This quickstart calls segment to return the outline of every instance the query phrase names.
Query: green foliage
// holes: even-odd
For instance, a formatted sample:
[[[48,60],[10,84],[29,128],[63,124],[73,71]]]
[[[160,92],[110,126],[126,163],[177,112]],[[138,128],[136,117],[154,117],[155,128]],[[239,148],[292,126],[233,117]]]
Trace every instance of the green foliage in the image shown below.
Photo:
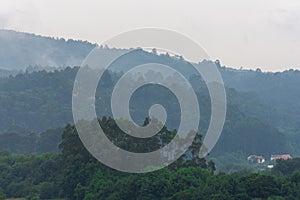
[[[40,134],[30,133],[28,134],[11,132],[7,132],[0,134],[0,149],[2,150],[6,150],[13,153],[22,154],[39,154],[49,152],[59,152],[59,149],[58,144],[60,143],[63,130],[63,128],[58,128],[56,129],[50,129]]]
[[[0,200],[5,200],[6,199],[6,195],[1,191],[0,192]]]
[[[101,164],[92,157],[83,146],[76,132],[75,126],[67,125],[62,136],[62,141],[60,145],[61,150],[61,154],[51,153],[46,153],[39,155],[18,155],[9,153],[4,151],[0,152],[0,186],[3,192],[2,197],[6,196],[9,198],[27,197],[27,199],[50,199],[57,198],[94,200],[95,199],[150,199],[227,199],[237,200],[264,199],[300,199],[300,171],[293,167],[298,163],[298,159],[283,161],[279,161],[273,170],[269,173],[240,173],[226,174],[224,173],[214,174],[214,164],[211,160],[207,163],[203,160],[196,159],[193,155],[199,147],[201,139],[196,140],[198,143],[193,144],[187,155],[182,156],[179,160],[168,167],[160,170],[144,174],[130,174],[116,171]],[[112,118],[103,118],[100,122],[109,132],[117,134],[120,131]],[[168,135],[172,136],[174,133],[164,128],[157,137],[165,137]],[[278,171],[283,172],[284,176],[278,177],[274,176]],[[132,143],[136,142],[125,137],[123,139]],[[119,141],[116,145],[120,145],[123,141]],[[295,169],[296,171],[290,169],[289,167]]]
[[[241,179],[241,184],[245,185],[246,191],[249,196],[253,198],[265,198],[269,197],[273,195],[279,195],[280,193],[280,185],[276,182],[275,178],[271,176],[254,174],[251,174],[246,176]]]
[[[281,159],[276,161],[276,165],[273,170],[273,173],[277,175],[283,175],[292,174],[294,171],[299,170],[300,170],[300,158],[296,158],[292,159],[284,160]]]

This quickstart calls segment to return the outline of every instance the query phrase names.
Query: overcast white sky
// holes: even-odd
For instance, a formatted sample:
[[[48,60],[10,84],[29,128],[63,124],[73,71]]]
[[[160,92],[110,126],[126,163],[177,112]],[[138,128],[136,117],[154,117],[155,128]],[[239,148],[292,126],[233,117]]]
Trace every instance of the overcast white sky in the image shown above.
[[[300,0],[294,0],[180,0],[81,0],[0,0],[0,28],[29,32],[43,35],[68,38],[81,39],[99,43],[121,32],[144,27],[154,27],[165,28],[181,32],[201,44],[212,59],[220,59],[222,64],[237,68],[241,67],[254,69],[259,67],[265,71],[280,71],[291,68],[300,69]]]

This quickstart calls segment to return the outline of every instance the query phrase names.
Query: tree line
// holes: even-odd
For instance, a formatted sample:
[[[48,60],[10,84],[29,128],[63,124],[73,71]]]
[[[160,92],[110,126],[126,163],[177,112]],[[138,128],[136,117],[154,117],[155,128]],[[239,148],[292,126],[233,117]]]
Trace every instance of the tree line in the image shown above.
[[[230,174],[220,173],[216,174],[214,163],[197,157],[184,155],[173,164],[161,170],[144,174],[131,174],[117,171],[102,164],[92,157],[82,144],[74,126],[68,124],[64,130],[60,146],[61,153],[46,153],[38,155],[13,154],[3,150],[0,154],[0,196],[9,198],[26,197],[30,199],[49,199],[54,198],[77,199],[84,199],[88,200],[97,199],[213,199],[230,199],[234,200],[239,199],[244,200],[257,198],[262,199],[300,199],[300,171],[299,167],[300,159],[296,159],[278,162],[274,169],[262,171],[258,173],[247,173],[242,171]],[[104,129],[110,133],[119,134],[120,130],[113,119],[105,117],[98,121]],[[165,143],[177,133],[164,128],[156,137],[165,137]],[[201,137],[198,133],[198,138],[188,151],[196,155],[201,143]],[[132,139],[124,137],[117,141],[115,145],[121,145],[124,140],[132,144],[136,142]],[[153,139],[154,147],[157,140]]]

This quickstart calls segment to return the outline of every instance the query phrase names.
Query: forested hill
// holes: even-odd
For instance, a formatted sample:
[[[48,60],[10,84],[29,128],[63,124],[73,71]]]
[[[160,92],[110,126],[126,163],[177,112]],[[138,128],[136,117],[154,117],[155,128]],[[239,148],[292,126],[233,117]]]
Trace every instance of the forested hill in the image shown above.
[[[292,127],[299,131],[300,125],[300,87],[299,89],[300,81],[300,70],[287,70],[283,72],[270,73],[265,73],[258,69],[254,71],[248,70],[231,70],[224,67],[223,66],[222,75],[227,87],[234,88],[239,91],[250,92],[251,96],[256,96],[264,105],[268,105],[264,108],[272,108],[273,116],[268,118],[261,113],[255,113],[262,116],[259,117],[265,118],[264,120],[283,128]]]
[[[263,73],[260,69],[254,70],[238,70],[229,68],[221,65],[220,61],[215,61],[222,75],[224,81],[227,87],[235,89],[240,92],[247,92],[243,95],[247,97],[247,101],[241,108],[246,115],[259,118],[263,121],[292,134],[300,133],[300,89],[298,86],[300,83],[300,72],[296,70],[287,70],[283,72],[271,73]],[[96,45],[86,41],[70,40],[39,36],[32,34],[6,30],[0,30],[0,77],[3,76],[15,75],[18,70],[26,70],[30,72],[44,69],[52,71],[56,68],[64,68],[68,66],[72,67],[80,65],[82,61]],[[138,52],[140,53],[130,55],[123,59],[120,70],[125,71],[134,64],[152,62],[157,62],[171,66],[178,70],[183,74],[187,76],[192,76],[195,72],[181,57],[171,57],[167,55],[157,55],[143,51]],[[210,61],[203,61],[198,65],[205,65]],[[102,51],[117,51],[114,49],[108,49],[106,48]],[[248,106],[251,101],[251,107]]]
[[[283,72],[271,73],[267,73],[263,72],[259,69],[255,70],[238,70],[229,68],[221,65],[220,61],[215,61],[216,65],[218,66],[227,87],[232,88],[240,92],[245,92],[243,95],[247,98],[245,102],[239,102],[243,106],[239,108],[248,116],[253,117],[257,117],[264,122],[272,125],[291,135],[300,134],[300,89],[298,86],[300,83],[300,72],[296,70],[287,70]],[[0,30],[0,76],[16,75],[16,70],[26,70],[30,72],[44,69],[52,71],[59,67],[64,68],[68,66],[78,66],[85,57],[96,45],[85,41],[69,40],[39,36],[31,34],[5,30]],[[147,52],[141,51],[137,54],[132,54],[122,61],[121,71],[125,71],[130,67],[137,63],[156,62],[168,65],[174,67],[186,76],[192,76],[195,72],[181,57],[172,57],[165,55],[157,55]],[[208,61],[203,61],[199,65],[206,65]],[[114,49],[106,49],[102,51],[117,51]]]
[[[38,36],[33,34],[24,33],[7,30],[0,30],[0,69],[17,70],[23,70],[30,65],[34,66],[35,65],[61,67],[79,65],[83,59],[95,46],[95,44],[92,44],[86,41],[66,40],[62,38],[54,38]]]
[[[70,68],[79,64],[82,60],[96,45],[86,42],[71,40],[58,39],[11,31],[0,30],[0,68],[6,69],[0,71],[2,78],[0,78],[0,132],[4,133],[41,132],[53,128],[62,127],[66,124],[72,122],[71,101],[73,84],[78,68]],[[245,156],[249,154],[261,154],[267,156],[271,154],[290,153],[294,155],[300,155],[300,118],[300,90],[299,86],[300,75],[299,71],[291,70],[278,73],[265,73],[260,70],[253,71],[249,70],[236,70],[221,66],[220,61],[215,62],[222,75],[227,89],[228,107],[227,118],[221,139],[215,149],[215,155],[224,152],[237,152]],[[115,62],[111,67],[116,71],[107,75],[99,85],[97,93],[104,95],[105,102],[109,102],[113,85],[123,71],[139,64],[153,62],[164,64],[172,67],[179,71],[190,80],[196,91],[201,103],[201,134],[204,134],[210,118],[210,102],[207,90],[201,79],[194,75],[195,71],[188,62],[179,57],[173,57],[166,54],[160,55],[139,50]],[[171,129],[175,128],[179,121],[178,103],[168,91],[162,88],[150,88],[142,88],[133,98],[131,110],[134,119],[140,124],[149,113],[144,108],[155,103],[162,103],[168,112],[167,126]],[[98,102],[97,109],[99,117],[111,115],[109,107]],[[10,71],[23,69],[27,68],[27,72],[20,73],[16,76],[16,71]],[[212,61],[204,61],[197,64],[201,66]],[[115,49],[102,48],[103,51],[115,51]],[[40,71],[35,72],[44,68],[53,72]],[[64,70],[53,70],[58,67]]]
[[[71,101],[73,84],[78,68],[67,68],[61,71],[47,72],[43,71],[31,73],[20,74],[14,77],[0,79],[0,122],[1,132],[16,132],[20,133],[33,131],[37,132],[46,130],[50,128],[61,127],[68,123],[72,123]],[[235,104],[236,99],[243,99],[244,97],[232,89],[227,91],[228,95],[228,108],[226,121],[221,138],[214,151],[215,155],[220,155],[225,152],[239,152],[244,156],[251,154],[262,154],[268,156],[271,154],[277,154],[290,151],[289,147],[289,142],[284,135],[274,128],[258,119],[246,117],[239,109],[240,104]],[[155,103],[163,104],[168,114],[167,127],[176,129],[179,123],[180,115],[178,102],[171,92],[163,88],[150,86],[142,88],[134,95],[131,106],[132,117],[140,124],[148,115],[148,111],[146,108]],[[204,134],[210,118],[210,101],[207,91],[201,89],[203,84],[200,80],[194,80],[194,84],[198,81],[198,90],[197,95],[200,100],[201,117],[200,124],[200,133]],[[103,81],[99,84],[96,95],[97,100],[100,94],[104,102],[110,102],[110,94],[112,93],[113,85],[118,78],[119,74],[112,73],[108,73],[103,77]],[[111,116],[110,107],[98,100],[95,107],[99,117],[106,116]]]
[[[265,73],[258,69],[254,71],[248,70],[231,70],[222,66],[222,75],[227,87],[233,88],[245,97],[235,102],[240,105],[240,110],[247,116],[259,118],[264,122],[277,128],[289,138],[295,151],[300,152],[300,100],[300,70],[287,70],[283,72],[271,73]]]

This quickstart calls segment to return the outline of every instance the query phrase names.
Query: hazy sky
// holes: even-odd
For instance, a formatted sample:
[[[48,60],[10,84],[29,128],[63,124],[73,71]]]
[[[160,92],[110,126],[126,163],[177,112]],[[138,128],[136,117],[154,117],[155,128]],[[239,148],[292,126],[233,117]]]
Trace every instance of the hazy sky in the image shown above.
[[[201,44],[212,59],[220,59],[222,64],[238,68],[242,67],[255,69],[259,67],[265,71],[275,71],[293,68],[300,69],[300,0],[294,0],[179,0],[86,0],[82,1],[74,0],[0,0],[0,28],[16,30],[51,36],[87,40],[99,43],[121,32],[142,27],[152,27],[165,28],[181,32]]]

